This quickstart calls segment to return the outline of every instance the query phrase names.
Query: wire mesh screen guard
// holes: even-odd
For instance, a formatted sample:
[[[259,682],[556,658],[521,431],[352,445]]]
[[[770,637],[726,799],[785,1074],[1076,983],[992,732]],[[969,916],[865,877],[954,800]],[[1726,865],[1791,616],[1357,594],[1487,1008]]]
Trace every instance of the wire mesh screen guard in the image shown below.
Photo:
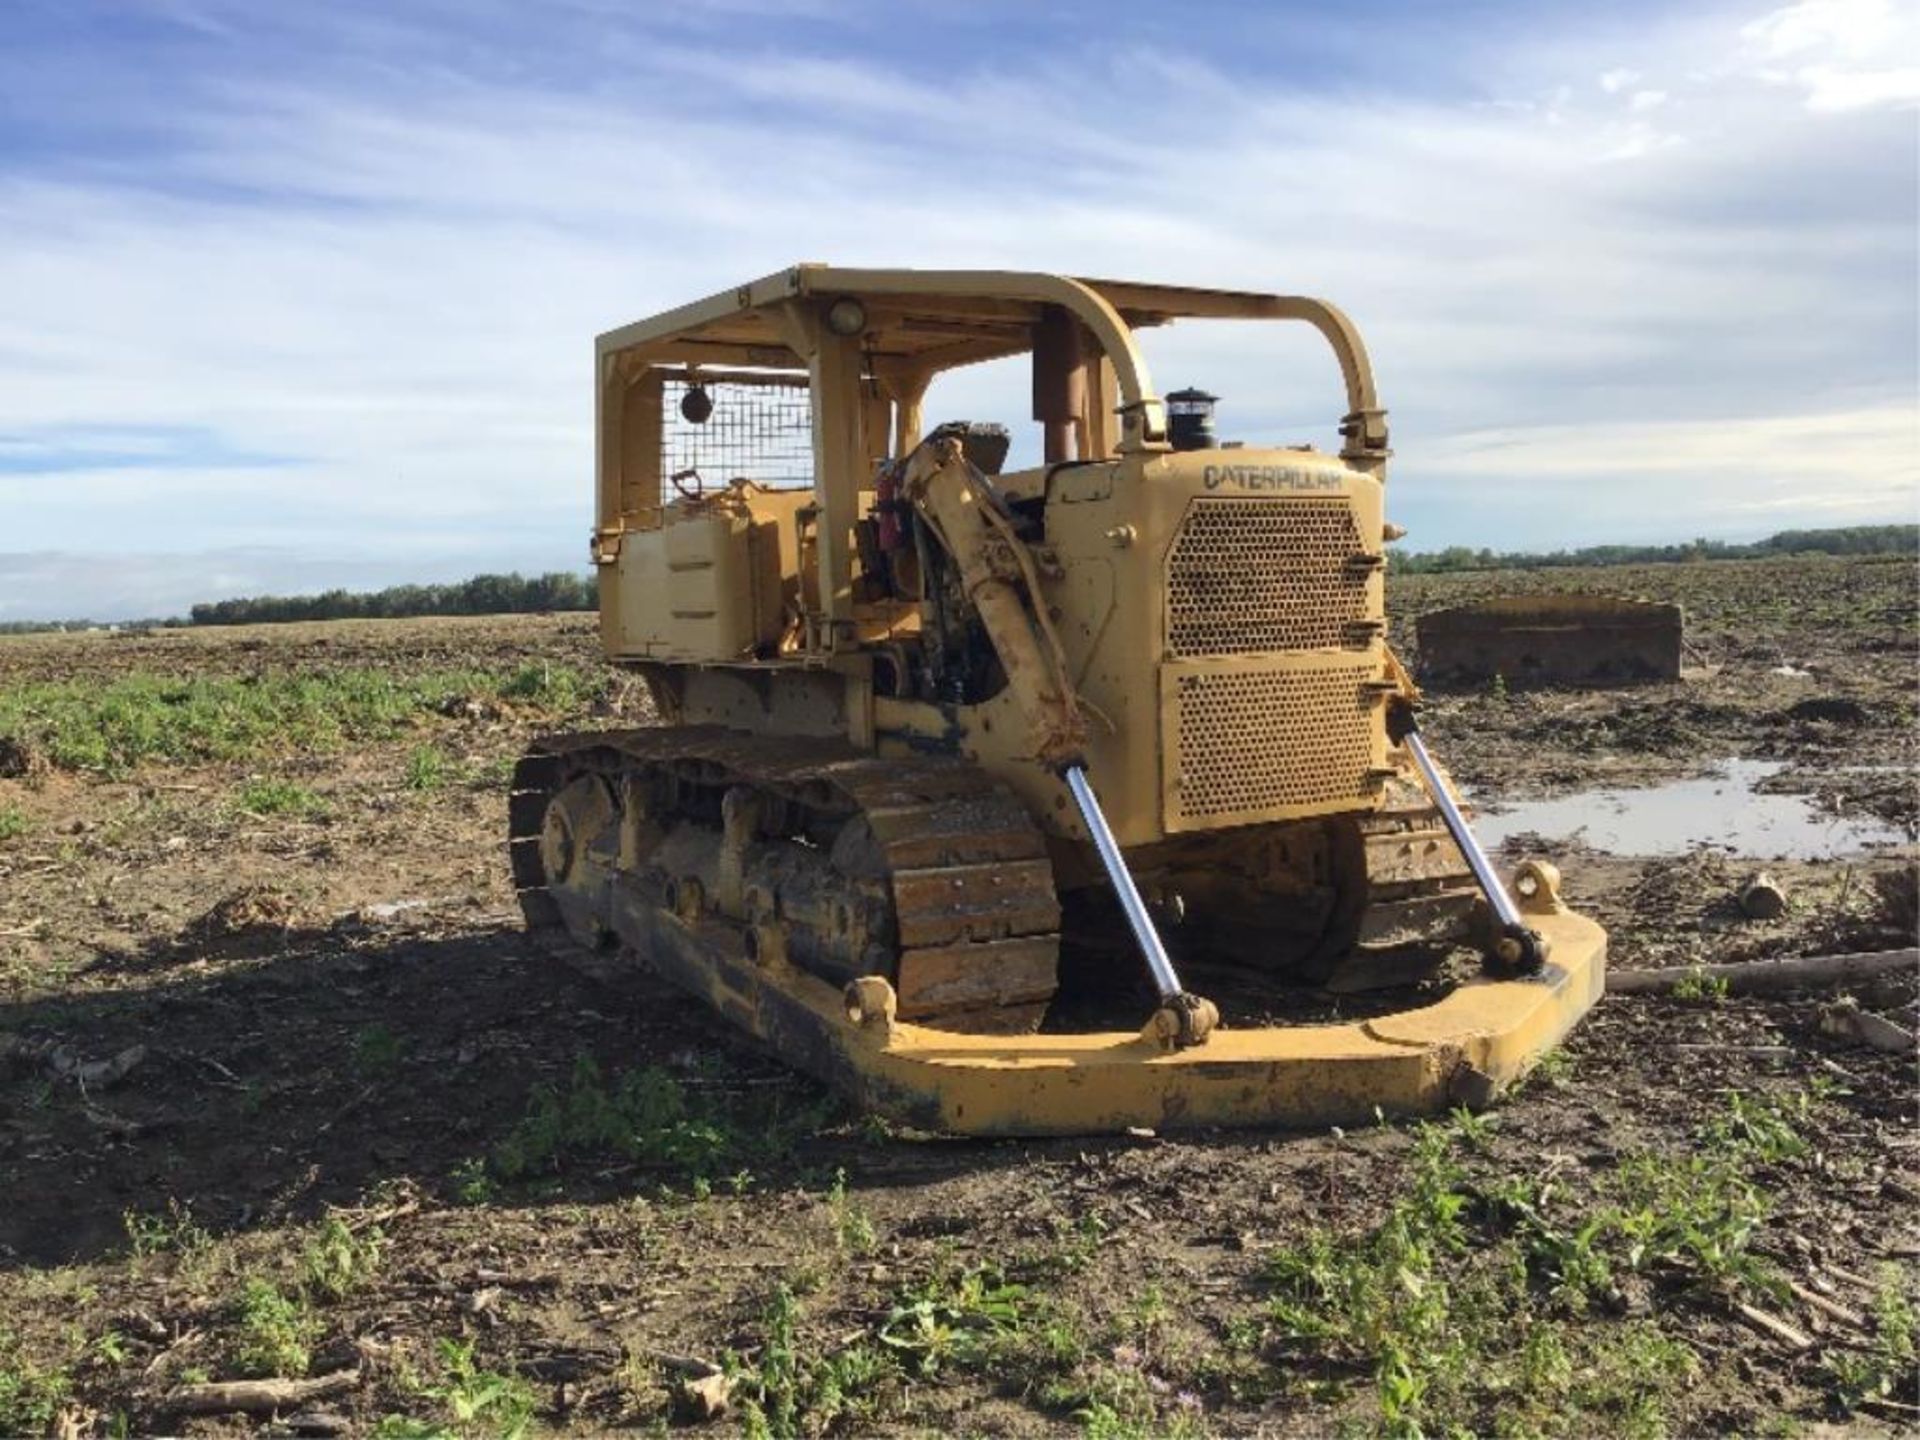
[[[769,489],[806,488],[812,484],[813,455],[810,398],[805,378],[772,375],[703,380],[698,383],[713,404],[706,421],[694,425],[683,416],[680,405],[693,385],[685,378],[667,377],[663,382],[662,468],[663,502],[700,489],[712,491],[741,476]]]

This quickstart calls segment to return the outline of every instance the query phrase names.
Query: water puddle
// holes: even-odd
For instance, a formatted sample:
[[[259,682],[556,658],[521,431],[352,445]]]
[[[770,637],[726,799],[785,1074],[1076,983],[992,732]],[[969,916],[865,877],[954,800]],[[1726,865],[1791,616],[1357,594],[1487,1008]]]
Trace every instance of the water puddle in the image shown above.
[[[1817,810],[1808,795],[1756,793],[1754,786],[1786,768],[1778,762],[1733,759],[1701,777],[1640,789],[1600,789],[1546,800],[1513,802],[1480,811],[1474,827],[1489,849],[1528,831],[1549,840],[1577,840],[1595,851],[1627,855],[1675,855],[1704,844],[1757,859],[1826,859],[1899,843],[1906,837],[1896,828],[1874,818],[1837,818]]]

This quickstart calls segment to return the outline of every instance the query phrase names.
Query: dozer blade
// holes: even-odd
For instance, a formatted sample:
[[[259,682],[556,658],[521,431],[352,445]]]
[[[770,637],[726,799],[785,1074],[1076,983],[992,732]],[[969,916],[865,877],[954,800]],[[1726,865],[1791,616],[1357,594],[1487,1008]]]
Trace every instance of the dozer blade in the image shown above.
[[[1472,980],[1431,1006],[1351,1024],[1214,1030],[1204,1046],[1171,1049],[1152,1025],[1137,1033],[989,1035],[930,1029],[897,1020],[890,987],[874,976],[842,991],[790,966],[755,963],[728,926],[683,923],[623,886],[614,895],[617,931],[653,968],[706,999],[785,1058],[898,1122],[929,1131],[988,1136],[1034,1136],[1247,1127],[1316,1128],[1485,1105],[1523,1075],[1598,1001],[1604,986],[1605,934],[1591,921],[1563,910],[1528,914],[1528,923],[1550,942],[1552,959],[1535,977]]]
[[[1577,595],[1508,596],[1421,615],[1416,622],[1422,682],[1434,685],[1483,685],[1498,679],[1511,686],[1539,684],[1603,686],[1678,680],[1681,666],[1683,617],[1680,606],[1613,597]]]

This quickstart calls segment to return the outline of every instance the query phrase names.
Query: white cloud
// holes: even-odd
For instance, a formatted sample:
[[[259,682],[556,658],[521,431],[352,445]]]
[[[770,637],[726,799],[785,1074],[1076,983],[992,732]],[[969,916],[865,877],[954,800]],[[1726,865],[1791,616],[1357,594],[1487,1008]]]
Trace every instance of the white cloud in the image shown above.
[[[1834,55],[1853,60],[1875,58],[1900,41],[1905,27],[1892,0],[1805,0],[1770,12],[1742,28],[1740,33],[1764,59],[1786,59],[1814,55]]]
[[[952,62],[930,77],[823,41],[818,54],[746,47],[693,30],[630,34],[608,9],[607,63],[572,54],[566,77],[366,67],[207,81],[152,120],[165,152],[124,166],[0,171],[0,435],[30,447],[53,426],[195,426],[235,453],[297,464],[101,466],[56,477],[0,473],[0,550],[288,548],[305,555],[496,566],[519,544],[536,570],[578,558],[590,519],[590,339],[595,332],[802,258],[878,264],[1017,266],[1322,293],[1351,309],[1372,344],[1423,546],[1467,541],[1515,514],[1474,480],[1537,461],[1544,506],[1502,545],[1563,543],[1559,527],[1655,514],[1689,473],[1690,530],[1752,507],[1755,450],[1776,441],[1800,455],[1799,489],[1779,492],[1781,524],[1869,494],[1894,519],[1914,482],[1912,430],[1882,423],[1801,443],[1768,426],[1895,409],[1913,394],[1914,241],[1912,127],[1881,104],[1825,104],[1811,70],[1835,66],[1857,90],[1891,52],[1858,52],[1851,28],[1794,7],[1733,35],[1710,17],[1568,40],[1553,54],[1489,45],[1470,62],[1500,83],[1468,103],[1387,86],[1290,95],[1128,47]],[[1222,418],[1247,438],[1329,438],[1339,387],[1313,335],[1183,326],[1148,341],[1163,389],[1197,381],[1228,395]],[[1018,381],[958,376],[952,403],[1010,420],[1026,413]],[[109,613],[66,580],[28,598],[55,612]],[[201,0],[195,21],[245,30],[248,12]],[[1122,109],[1079,98],[1103,86],[1134,86],[1142,103]],[[1627,461],[1571,470],[1564,457],[1605,453]],[[172,572],[180,604],[205,596]],[[1673,469],[1633,463],[1659,449]]]
[[[1920,486],[1920,405],[1903,403],[1829,413],[1595,425],[1514,427],[1462,433],[1434,447],[1426,468],[1436,473],[1551,480],[1561,477],[1691,476],[1706,483],[1727,476],[1748,484],[1788,483],[1806,490],[1847,489],[1856,495],[1898,496]]]
[[[1920,55],[1920,15],[1911,4],[1897,7],[1889,0],[1804,0],[1761,17],[1741,29],[1748,61],[1762,78],[1802,89],[1809,110],[1830,113],[1878,107],[1912,107],[1920,104],[1920,64],[1908,63]]]
[[[1816,111],[1837,112],[1884,106],[1912,107],[1920,104],[1920,66],[1895,69],[1848,69],[1831,66],[1808,66],[1799,71],[1796,78],[1806,88],[1808,109]]]

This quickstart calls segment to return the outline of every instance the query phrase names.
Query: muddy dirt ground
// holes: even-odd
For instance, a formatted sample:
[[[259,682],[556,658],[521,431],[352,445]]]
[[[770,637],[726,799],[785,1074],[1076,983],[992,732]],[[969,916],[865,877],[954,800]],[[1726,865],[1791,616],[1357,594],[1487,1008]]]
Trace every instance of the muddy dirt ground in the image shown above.
[[[1417,1434],[1902,1433],[1920,1422],[1913,1357],[1920,1250],[1920,1144],[1912,1057],[1867,1048],[1821,1023],[1831,993],[1607,998],[1540,1075],[1487,1116],[1341,1132],[976,1143],[902,1133],[850,1112],[658,987],[611,993],[574,977],[526,941],[500,850],[510,757],[539,730],[646,722],[641,693],[602,674],[586,617],[523,617],[0,639],[0,1433],[507,1435],[538,1433]],[[1508,847],[1558,861],[1572,902],[1608,926],[1614,968],[1881,949],[1914,943],[1915,575],[1907,562],[1799,561],[1395,579],[1396,643],[1409,653],[1421,609],[1541,585],[1680,600],[1689,610],[1690,676],[1673,687],[1431,696],[1429,741],[1482,805],[1688,777],[1733,757],[1783,762],[1767,787],[1806,796],[1824,814],[1882,821],[1902,843],[1792,862],[1702,845],[1679,854],[1611,855],[1550,835]],[[181,1397],[225,1379],[333,1377],[332,1390],[264,1412],[191,1415]],[[312,686],[297,730],[277,742],[221,718],[294,681]],[[235,685],[201,697],[204,744],[167,748],[165,686],[189,675]],[[1863,1007],[1912,1031],[1916,985],[1912,973],[1853,987]],[[1763,861],[1791,900],[1777,921],[1742,918],[1733,891]],[[422,678],[410,695],[335,726],[328,705],[364,705],[369,674]],[[111,723],[133,761],[90,759],[78,730]],[[160,677],[161,698],[121,694],[134,677]]]

